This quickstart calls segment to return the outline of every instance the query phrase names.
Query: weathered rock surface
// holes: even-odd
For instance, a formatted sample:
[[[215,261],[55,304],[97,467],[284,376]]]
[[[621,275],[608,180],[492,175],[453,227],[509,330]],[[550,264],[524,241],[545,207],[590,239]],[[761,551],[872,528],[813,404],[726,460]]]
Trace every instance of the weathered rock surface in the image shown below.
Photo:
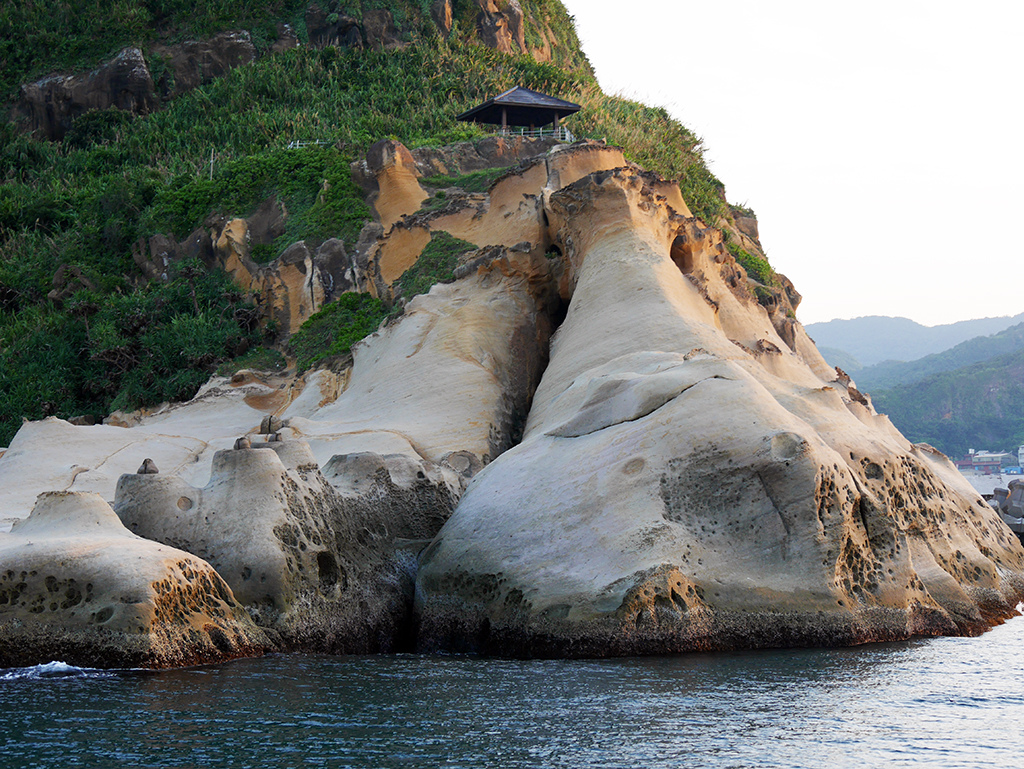
[[[644,175],[629,168],[588,176],[549,197],[554,238],[567,257],[572,300],[532,406],[524,440],[477,474],[449,522],[421,558],[416,594],[421,647],[517,655],[607,655],[786,645],[837,645],[942,633],[974,633],[1007,616],[1024,593],[1024,549],[944,458],[907,442],[829,369],[801,332],[789,344],[779,336],[714,232],[677,213]]]
[[[257,655],[274,648],[268,637],[256,627],[234,598],[229,588],[210,565],[191,554],[139,538],[127,530],[107,504],[96,494],[53,492],[41,495],[29,517],[16,523],[11,533],[0,536],[0,667],[38,664],[57,659],[79,665],[99,667],[176,667]]]
[[[0,517],[18,522],[41,490],[94,491],[115,500],[119,516],[137,533],[206,559],[234,591],[234,597],[281,647],[343,652],[406,649],[417,627],[419,647],[518,655],[605,655],[798,644],[844,644],[939,633],[974,633],[1008,615],[1024,593],[1024,549],[942,455],[907,442],[850,379],[826,364],[792,313],[801,297],[782,275],[773,288],[754,283],[724,247],[723,232],[691,216],[677,186],[627,163],[619,149],[590,141],[566,146],[493,141],[411,152],[396,142],[381,142],[354,171],[380,220],[365,228],[352,255],[341,241],[295,244],[270,265],[254,264],[249,247],[276,238],[283,209],[271,199],[250,219],[211,221],[183,244],[157,238],[139,244],[137,259],[158,278],[187,247],[228,270],[290,331],[337,291],[368,288],[393,302],[392,284],[417,262],[433,236],[444,231],[478,246],[459,257],[450,282],[439,283],[353,348],[352,365],[295,377],[245,373],[213,380],[191,401],[84,427],[53,419],[26,424],[0,459]],[[510,166],[483,194],[447,190],[444,206],[424,208],[424,176]],[[742,249],[760,253],[755,221],[724,222]]]
[[[27,121],[29,129],[50,140],[62,138],[75,118],[88,111],[106,109],[114,107],[136,114],[145,114],[153,110],[157,103],[154,92],[152,78],[141,50],[131,47],[123,50],[112,60],[87,73],[77,75],[55,74],[22,86],[18,110]]]
[[[163,69],[155,84],[160,97],[165,100],[189,91],[227,73],[233,68],[256,61],[258,55],[249,33],[243,30],[220,33],[204,40],[190,40],[174,45],[154,45],[151,50],[154,58],[162,60]],[[287,30],[280,29],[281,36],[287,35]]]
[[[471,475],[518,440],[545,358],[549,333],[546,261],[514,253],[496,254],[457,284],[441,286],[409,303],[404,316],[356,347],[353,369],[342,376],[320,371],[303,383],[265,382],[243,372],[232,381],[214,380],[193,401],[132,420],[132,427],[75,427],[57,418],[29,424],[20,431],[0,466],[0,475],[20,473],[19,482],[7,484],[2,509],[17,518],[33,488],[91,488],[114,500],[119,514],[138,534],[190,551],[208,560],[237,593],[237,598],[284,647],[339,652],[391,651],[408,643],[416,553],[433,537],[450,514]],[[160,473],[136,473],[144,456],[153,460]],[[69,453],[52,451],[59,442]]]
[[[496,180],[485,194],[455,196],[441,209],[408,215],[417,196],[409,192],[410,163],[397,161],[404,155],[395,148],[388,154],[397,160],[389,164],[379,163],[384,169],[375,177],[379,190],[375,204],[378,211],[387,211],[389,216],[381,215],[382,222],[393,221],[367,253],[368,290],[379,296],[389,296],[392,284],[415,263],[435,232],[445,232],[479,246],[523,247],[536,257],[545,254],[550,244],[549,229],[545,221],[544,201],[551,193],[590,173],[623,166],[625,162],[621,149],[599,142],[586,141],[567,146],[554,145],[547,153],[525,159]],[[452,166],[459,162],[458,155],[447,160]],[[674,185],[680,206],[685,206],[678,192],[678,185]],[[495,152],[505,149],[495,143]]]
[[[500,4],[490,0],[475,0],[480,9],[477,24],[477,32],[482,43],[503,53],[527,53],[523,23],[523,12],[518,0],[509,0]]]
[[[199,489],[172,475],[126,474],[119,479],[114,507],[126,526],[137,534],[200,555],[214,566],[257,622],[279,636],[283,647],[338,653],[394,651],[407,631],[414,571],[414,555],[402,551],[396,540],[430,538],[447,518],[461,489],[428,463],[371,455],[335,457],[325,470],[347,493],[336,492],[322,473],[303,440],[267,441],[252,437],[251,448],[221,451],[215,455],[210,483]]]

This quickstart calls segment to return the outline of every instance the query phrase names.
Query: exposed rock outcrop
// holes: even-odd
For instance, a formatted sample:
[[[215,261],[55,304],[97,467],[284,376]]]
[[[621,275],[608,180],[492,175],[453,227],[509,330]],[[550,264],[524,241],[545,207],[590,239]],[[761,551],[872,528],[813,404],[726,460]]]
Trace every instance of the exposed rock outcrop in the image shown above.
[[[1007,616],[1024,593],[1024,549],[943,458],[911,445],[835,377],[801,333],[793,347],[780,338],[716,237],[700,236],[700,223],[678,215],[642,173],[621,169],[588,176],[550,196],[554,238],[566,255],[572,299],[532,406],[524,440],[481,471],[444,528],[421,558],[416,594],[421,648],[472,650],[498,654],[563,656],[650,653],[762,646],[847,644],[939,633],[974,633]],[[692,246],[687,258],[671,258],[680,237]]]
[[[253,62],[259,57],[248,31],[241,30],[224,32],[203,40],[190,40],[174,45],[154,45],[151,50],[152,59],[159,62],[161,71],[155,83],[156,89],[161,99],[166,100],[186,92],[226,74],[236,67]],[[279,32],[284,36],[290,31],[282,28]]]
[[[0,667],[38,664],[57,659],[74,664],[98,667],[177,667],[256,655],[275,648],[265,633],[258,629],[235,600],[230,589],[210,565],[191,554],[139,538],[127,530],[107,504],[96,494],[54,492],[41,495],[29,517],[15,524],[10,534],[0,534]]]
[[[340,241],[295,244],[269,266],[252,262],[250,246],[274,238],[282,210],[269,200],[258,217],[210,222],[212,238],[140,243],[138,258],[157,276],[185,248],[198,249],[261,297],[281,324],[292,330],[333,292],[365,287],[400,304],[392,289],[440,232],[477,246],[448,256],[443,279],[352,349],[352,366],[275,379],[244,371],[211,381],[192,401],[85,427],[53,419],[24,425],[0,461],[0,515],[23,519],[36,492],[57,489],[115,495],[118,514],[138,533],[207,559],[266,631],[284,647],[333,651],[404,649],[416,628],[419,647],[515,655],[605,655],[801,644],[845,644],[941,633],[975,633],[1008,615],[1024,593],[1024,548],[940,454],[908,443],[846,376],[827,365],[791,312],[801,298],[782,275],[760,284],[731,256],[728,246],[761,252],[753,225],[731,218],[724,232],[692,216],[677,185],[627,163],[619,149],[594,142],[546,146],[531,158],[527,144],[495,142],[411,152],[396,142],[381,142],[355,171],[380,220],[365,227],[352,257]],[[428,175],[510,165],[482,194],[449,187],[440,203],[424,207]]]
[[[135,114],[145,114],[153,110],[157,104],[152,77],[141,50],[132,46],[123,50],[112,60],[87,73],[77,75],[55,74],[22,86],[18,110],[26,120],[30,129],[47,139],[53,140],[62,138],[75,118],[88,111],[108,109],[114,107]]]
[[[523,248],[536,257],[545,254],[550,243],[543,206],[546,195],[590,173],[623,166],[625,162],[621,149],[598,142],[581,142],[568,146],[555,145],[548,153],[525,159],[496,180],[485,194],[453,196],[444,207],[411,215],[405,212],[373,245],[367,253],[369,290],[379,296],[389,296],[392,284],[415,263],[435,232],[445,232],[481,247],[498,246]],[[374,178],[379,190],[374,205],[385,212],[389,221],[410,208],[417,195],[410,194],[409,164],[395,162],[385,166]],[[454,154],[443,160],[440,155],[424,161],[456,165],[464,155]],[[677,185],[666,184],[666,189],[673,187],[680,206],[684,207]],[[492,151],[498,154],[506,149],[495,141]],[[402,155],[396,150],[389,153],[397,158]]]
[[[199,489],[176,477],[128,474],[119,479],[114,507],[127,527],[142,536],[199,554],[217,569],[255,620],[280,637],[284,647],[338,653],[395,651],[407,629],[414,571],[414,555],[403,551],[397,540],[430,538],[447,518],[461,489],[456,474],[421,461],[367,455],[334,457],[324,471],[348,493],[340,494],[329,484],[305,441],[268,439],[247,441],[247,447],[219,452],[214,456],[211,480]]]
[[[503,53],[527,53],[523,20],[523,12],[518,0],[511,0],[501,3],[501,7],[493,0],[475,0],[480,10],[477,23],[477,32],[482,43]]]

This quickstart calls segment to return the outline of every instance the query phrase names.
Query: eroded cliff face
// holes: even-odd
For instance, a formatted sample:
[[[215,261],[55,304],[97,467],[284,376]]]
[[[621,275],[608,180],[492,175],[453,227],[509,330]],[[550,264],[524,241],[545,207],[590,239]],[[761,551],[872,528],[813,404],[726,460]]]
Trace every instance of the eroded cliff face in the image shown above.
[[[492,142],[479,148],[410,151],[384,142],[355,170],[378,220],[364,231],[344,289],[366,289],[397,305],[401,275],[418,264],[430,240],[442,232],[476,246],[457,256],[450,278],[406,303],[402,312],[354,348],[352,366],[274,378],[251,371],[213,380],[190,402],[86,428],[51,419],[25,425],[0,461],[0,512],[9,519],[25,518],[37,493],[50,490],[99,492],[133,533],[205,559],[276,647],[352,652],[420,648],[554,656],[604,655],[805,644],[846,644],[932,634],[977,632],[1009,615],[1024,593],[1024,548],[946,460],[928,447],[910,445],[846,377],[827,365],[792,314],[800,297],[784,278],[773,290],[753,283],[725,248],[722,231],[691,216],[677,185],[627,163],[619,149],[594,142],[545,146]],[[325,296],[317,252],[297,243],[295,257],[263,268],[246,261],[250,230],[273,229],[273,205],[260,221],[223,222],[208,247],[241,282],[260,275],[268,302],[293,329]],[[483,194],[449,189],[442,205],[425,207],[424,176],[477,166],[510,166]],[[756,226],[737,217],[727,225],[748,250],[758,248]],[[157,270],[161,243],[150,243],[148,257]],[[134,470],[148,456],[159,473]]]
[[[630,654],[797,644],[832,645],[945,633],[974,633],[1011,614],[1023,590],[1024,550],[941,454],[908,443],[870,403],[823,361],[798,325],[784,341],[721,245],[720,234],[677,212],[646,175],[630,167],[592,174],[552,194],[548,206],[553,238],[565,254],[571,300],[533,403],[523,442],[481,471],[442,531],[421,558],[416,590],[421,647],[520,655]]]

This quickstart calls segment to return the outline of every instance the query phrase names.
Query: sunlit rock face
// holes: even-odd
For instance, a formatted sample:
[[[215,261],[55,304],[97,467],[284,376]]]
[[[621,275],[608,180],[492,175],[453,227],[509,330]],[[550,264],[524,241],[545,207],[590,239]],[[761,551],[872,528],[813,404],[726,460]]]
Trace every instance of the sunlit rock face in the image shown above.
[[[549,209],[555,239],[566,256],[571,298],[567,316],[552,341],[550,361],[533,402],[523,441],[477,475],[446,525],[420,559],[416,605],[421,647],[516,655],[609,655],[800,644],[835,645],[945,633],[974,633],[1009,615],[1024,592],[1024,549],[940,454],[908,443],[848,382],[839,381],[797,325],[785,342],[739,276],[717,232],[677,213],[650,178],[629,168],[591,175],[551,195]]]
[[[208,249],[238,276],[279,281],[271,307],[290,328],[327,297],[324,269],[403,308],[352,349],[351,362],[297,376],[244,371],[212,379],[192,400],[83,427],[54,418],[24,425],[0,460],[0,531],[14,523],[14,543],[39,492],[97,492],[148,546],[192,552],[256,625],[231,646],[209,631],[206,637],[224,656],[264,647],[344,652],[445,649],[523,656],[609,655],[803,644],[832,645],[942,633],[974,633],[1007,616],[1024,592],[1024,548],[937,451],[908,443],[844,375],[827,365],[794,316],[800,296],[782,276],[774,288],[754,284],[723,246],[723,232],[692,216],[676,185],[627,163],[620,150],[594,141],[567,146],[496,141],[425,151],[383,141],[355,171],[379,221],[365,231],[353,260],[332,240],[313,252],[299,243],[270,265],[254,267],[246,251],[255,231],[274,231],[276,204],[268,200],[262,217],[221,222]],[[454,258],[451,278],[406,302],[393,287],[441,231],[476,247]],[[511,164],[483,193],[452,189],[439,207],[423,208],[422,177]],[[28,613],[20,647],[48,649],[50,614]],[[722,222],[745,250],[759,253],[755,224]],[[157,665],[207,658],[201,633],[193,655],[181,649],[152,657]],[[91,569],[88,553],[68,551],[66,580]],[[109,592],[131,589],[133,576],[111,571]],[[80,638],[104,631],[85,622]]]
[[[208,563],[189,553],[140,538],[126,529],[108,505],[97,494],[55,492],[41,495],[30,516],[15,525],[12,532],[0,536],[0,667],[39,664],[54,660],[94,667],[177,667],[256,655],[275,648],[271,640],[250,620],[225,583]]]
[[[119,480],[114,508],[125,525],[140,536],[199,554],[213,565],[231,587],[237,600],[282,648],[341,653],[395,651],[408,618],[415,557],[395,542],[400,539],[429,539],[448,516],[461,489],[453,475],[423,462],[413,465],[402,457],[370,455],[334,457],[322,474],[306,442],[299,440],[262,441],[254,437],[249,447],[218,452],[214,458],[211,479],[204,488],[196,488],[178,477],[155,474],[125,474]],[[328,477],[344,489],[339,493],[328,481]]]

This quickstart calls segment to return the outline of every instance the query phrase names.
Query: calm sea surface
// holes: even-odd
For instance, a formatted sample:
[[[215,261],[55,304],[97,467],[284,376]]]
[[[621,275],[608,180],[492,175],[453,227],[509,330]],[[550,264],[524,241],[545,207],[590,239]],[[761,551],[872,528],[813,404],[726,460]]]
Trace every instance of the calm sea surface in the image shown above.
[[[800,650],[589,661],[509,661],[456,657],[366,657],[276,656],[212,667],[160,673],[87,671],[56,664],[27,669],[0,670],[0,767],[590,767],[943,767],[1024,767],[1024,617],[1019,617],[976,639],[947,638],[837,650]]]

